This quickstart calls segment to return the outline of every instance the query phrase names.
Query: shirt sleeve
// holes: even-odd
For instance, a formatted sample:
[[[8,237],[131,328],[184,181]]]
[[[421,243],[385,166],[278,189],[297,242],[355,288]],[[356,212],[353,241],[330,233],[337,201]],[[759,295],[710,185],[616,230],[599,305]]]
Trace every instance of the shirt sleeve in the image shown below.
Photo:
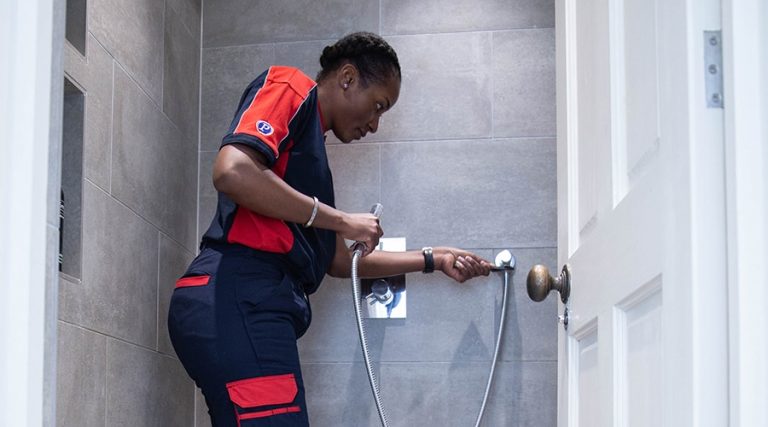
[[[299,70],[289,67],[271,67],[262,78],[257,79],[246,89],[227,135],[223,138],[222,146],[235,143],[247,145],[262,154],[266,159],[268,167],[272,167],[282,151],[286,148],[292,122],[304,103],[310,90],[315,86],[314,82],[302,74]]]

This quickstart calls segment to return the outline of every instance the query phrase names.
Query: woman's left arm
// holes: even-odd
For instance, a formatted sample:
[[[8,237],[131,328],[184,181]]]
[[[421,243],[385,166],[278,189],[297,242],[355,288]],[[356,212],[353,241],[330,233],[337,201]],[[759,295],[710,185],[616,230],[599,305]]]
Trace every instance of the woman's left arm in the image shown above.
[[[425,267],[425,260],[422,251],[391,252],[375,251],[367,256],[360,259],[358,269],[361,277],[386,277],[406,273],[423,271]],[[491,263],[470,252],[455,248],[447,247],[434,247],[433,252],[435,270],[440,271],[458,282],[463,282],[479,275],[487,276],[490,271]],[[337,235],[337,243],[336,252],[330,268],[328,274],[334,277],[346,278],[350,277],[351,263],[351,252],[346,246],[344,239]]]

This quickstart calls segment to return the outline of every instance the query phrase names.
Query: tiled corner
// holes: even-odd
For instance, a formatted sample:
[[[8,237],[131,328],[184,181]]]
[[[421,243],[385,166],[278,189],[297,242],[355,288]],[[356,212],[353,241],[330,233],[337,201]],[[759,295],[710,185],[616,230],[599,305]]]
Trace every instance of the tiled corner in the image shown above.
[[[88,25],[90,31],[95,37],[138,82],[157,104],[161,103],[163,78],[164,2],[149,0],[124,1],[116,0],[91,0],[89,4]]]
[[[158,331],[158,342],[157,347],[158,351],[175,356],[175,353],[171,343],[167,327],[168,311],[171,297],[174,290],[176,280],[181,277],[194,257],[192,253],[185,249],[162,233],[159,233],[159,272],[158,295],[158,315],[157,319]]]
[[[250,82],[256,78],[270,66],[274,64],[275,54],[273,45],[256,45],[214,49],[204,49],[202,61],[201,126],[201,136],[200,149],[206,151],[217,151],[225,134],[236,112],[241,95]]]
[[[379,0],[340,0],[332,2],[320,2],[309,0],[286,2],[278,0],[268,0],[259,2],[257,7],[248,0],[230,0],[226,2],[204,2],[203,7],[204,14],[203,47],[215,47],[290,41],[296,41],[338,38],[347,33],[361,30],[378,32],[379,24]]]
[[[110,186],[112,106],[113,59],[89,33],[89,46],[87,59],[80,55],[72,46],[65,46],[64,64],[65,74],[86,92],[85,124],[84,133],[84,157],[83,176],[105,190],[109,190]]]
[[[554,137],[556,133],[555,62],[555,29],[534,29],[528,30],[497,32],[493,33],[493,71],[494,101],[493,114],[494,137],[526,137],[539,136]]]
[[[461,247],[554,247],[556,243],[556,212],[555,139],[517,139],[512,140],[437,141],[406,144],[382,144],[382,201],[388,213],[386,233],[391,236],[407,236],[412,247],[438,244]]]
[[[213,185],[212,176],[213,167],[218,152],[205,151],[200,153],[199,160],[199,194],[198,217],[198,242],[202,237],[202,235],[206,232],[212,221],[216,212],[218,199],[218,193]]]
[[[83,329],[65,322],[59,321],[57,341],[58,352],[57,356],[56,425],[63,427],[90,427],[103,426],[105,421],[106,395],[106,337],[97,333]]]
[[[106,426],[169,426],[187,427],[194,424],[194,402],[195,386],[177,359],[120,341],[108,337],[107,342],[107,367],[106,371],[107,397]]]
[[[86,182],[84,188],[83,278],[81,283],[61,282],[59,319],[151,348],[155,347],[157,339],[157,297],[158,255],[157,230],[130,210],[90,183]]]
[[[165,39],[163,102],[163,110],[181,131],[183,136],[192,140],[197,145],[199,101],[200,63],[200,55],[199,34],[192,33],[183,22],[183,18],[171,7],[167,4],[165,20]]]
[[[333,174],[336,207],[343,211],[352,213],[361,212],[369,212],[374,203],[379,202],[381,197],[380,186],[380,147],[376,144],[328,144],[326,148],[330,167]],[[386,225],[387,214],[385,212],[382,217],[382,224]]]
[[[197,191],[196,165],[197,161],[197,144],[184,138],[176,127],[162,115],[148,98],[121,69],[117,68],[115,76],[115,117],[113,143],[113,166],[112,195],[192,251],[197,244],[195,238]]]
[[[431,0],[412,1],[404,0],[381,0],[381,30],[383,34],[404,34],[458,32],[483,30],[500,30],[521,28],[554,27],[555,0],[519,0],[515,1],[495,0],[480,0],[471,2]]]
[[[492,65],[491,33],[481,32],[386,37],[397,53],[402,71],[402,85],[398,101],[393,108],[382,116],[378,132],[368,137],[364,141],[396,141],[434,139],[452,139],[489,137],[491,133]]]

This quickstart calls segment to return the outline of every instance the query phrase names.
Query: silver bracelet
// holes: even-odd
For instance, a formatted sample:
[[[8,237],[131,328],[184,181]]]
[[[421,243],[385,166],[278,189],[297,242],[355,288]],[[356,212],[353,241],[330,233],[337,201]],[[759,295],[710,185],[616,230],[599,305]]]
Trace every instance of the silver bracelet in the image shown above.
[[[306,228],[310,227],[315,219],[318,211],[319,203],[317,197],[313,197],[313,209],[311,215],[309,219],[303,226]]]

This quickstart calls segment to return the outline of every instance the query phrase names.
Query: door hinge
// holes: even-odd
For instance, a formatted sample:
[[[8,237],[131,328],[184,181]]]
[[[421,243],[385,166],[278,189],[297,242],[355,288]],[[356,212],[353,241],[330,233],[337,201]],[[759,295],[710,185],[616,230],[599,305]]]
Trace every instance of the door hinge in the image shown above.
[[[704,31],[704,55],[705,77],[705,84],[707,108],[723,108],[724,104],[722,69],[722,44],[721,31]]]

